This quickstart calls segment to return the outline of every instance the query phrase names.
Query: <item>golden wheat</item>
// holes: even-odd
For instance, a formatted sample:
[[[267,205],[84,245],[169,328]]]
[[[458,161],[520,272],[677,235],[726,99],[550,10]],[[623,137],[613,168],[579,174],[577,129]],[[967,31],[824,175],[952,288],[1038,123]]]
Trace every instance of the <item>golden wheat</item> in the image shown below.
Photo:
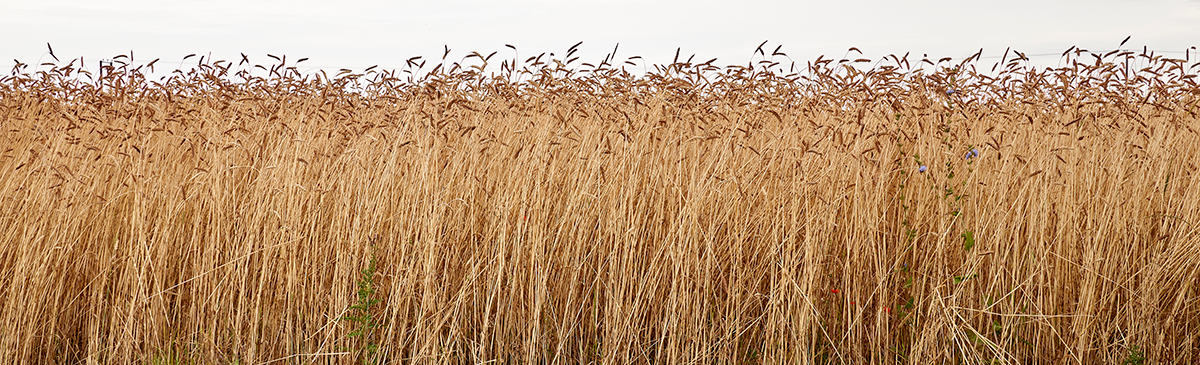
[[[740,68],[676,62],[639,78],[607,59],[596,65],[543,57],[503,60],[501,74],[484,73],[491,55],[473,54],[479,64],[456,63],[427,68],[415,57],[406,70],[307,76],[285,63],[262,66],[211,60],[156,82],[139,70],[120,66],[95,81],[70,64],[0,81],[0,363],[348,363],[366,360],[362,347],[378,344],[377,360],[389,363],[1051,363],[1116,363],[1142,355],[1154,363],[1200,363],[1200,132],[1196,65],[1146,53],[1093,54],[1072,48],[1062,69],[1024,67],[1023,53],[977,71],[978,55],[956,64],[891,56],[866,70],[867,60],[818,60],[787,68],[770,60]],[[368,312],[381,327],[365,336],[350,336],[356,287],[373,252],[379,262],[372,280],[382,300]]]

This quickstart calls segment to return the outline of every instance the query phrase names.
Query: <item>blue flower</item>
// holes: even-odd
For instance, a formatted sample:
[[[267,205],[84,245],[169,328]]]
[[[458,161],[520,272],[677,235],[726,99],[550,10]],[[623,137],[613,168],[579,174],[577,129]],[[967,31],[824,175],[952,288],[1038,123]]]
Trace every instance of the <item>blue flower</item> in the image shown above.
[[[977,149],[974,148],[967,152],[965,158],[969,160],[974,157],[978,157],[979,153]]]
[[[918,170],[918,171],[922,173],[926,171],[927,169],[928,168],[924,165],[921,165]]]
[[[953,89],[950,89],[946,91],[946,93],[947,95],[952,94],[957,92],[957,91]]]

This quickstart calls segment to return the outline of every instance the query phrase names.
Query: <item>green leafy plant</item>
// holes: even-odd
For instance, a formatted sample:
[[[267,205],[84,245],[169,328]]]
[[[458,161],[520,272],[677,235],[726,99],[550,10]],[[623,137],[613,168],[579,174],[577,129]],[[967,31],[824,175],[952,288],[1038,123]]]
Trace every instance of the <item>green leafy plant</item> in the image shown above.
[[[968,280],[972,279],[978,276],[978,274],[973,274],[969,275],[956,276],[953,278],[955,286],[956,285]]]
[[[1122,365],[1143,365],[1146,359],[1143,351],[1137,345],[1133,345],[1128,348],[1128,353],[1126,357],[1122,362]]]
[[[375,250],[373,243],[369,265],[361,271],[361,277],[357,283],[357,302],[349,308],[350,313],[340,319],[351,322],[354,327],[353,331],[348,335],[352,338],[357,338],[360,346],[354,351],[356,357],[362,359],[362,364],[375,364],[378,359],[377,355],[378,345],[371,340],[374,331],[379,325],[372,316],[372,308],[382,300],[376,297],[377,291],[374,277],[377,270],[377,258]]]

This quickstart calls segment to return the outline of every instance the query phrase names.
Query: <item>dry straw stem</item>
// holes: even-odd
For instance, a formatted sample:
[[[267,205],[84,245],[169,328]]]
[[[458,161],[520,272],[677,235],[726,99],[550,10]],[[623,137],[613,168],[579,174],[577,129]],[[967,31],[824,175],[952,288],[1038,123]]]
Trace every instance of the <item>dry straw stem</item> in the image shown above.
[[[1135,345],[1154,363],[1200,363],[1200,126],[1195,64],[1148,54],[1075,52],[1057,69],[1037,69],[1006,59],[990,70],[973,57],[956,64],[894,56],[875,62],[819,59],[787,70],[771,59],[750,66],[674,63],[637,77],[608,59],[597,65],[547,57],[501,60],[501,74],[484,73],[490,55],[429,68],[414,59],[406,70],[303,75],[285,63],[263,66],[212,60],[155,82],[139,71],[120,66],[97,79],[68,65],[0,80],[0,363],[353,363],[362,343],[378,344],[379,360],[389,363],[1001,363],[1120,363]],[[345,317],[372,251],[378,255],[377,287],[383,301],[370,312],[381,326],[368,338],[352,338]]]

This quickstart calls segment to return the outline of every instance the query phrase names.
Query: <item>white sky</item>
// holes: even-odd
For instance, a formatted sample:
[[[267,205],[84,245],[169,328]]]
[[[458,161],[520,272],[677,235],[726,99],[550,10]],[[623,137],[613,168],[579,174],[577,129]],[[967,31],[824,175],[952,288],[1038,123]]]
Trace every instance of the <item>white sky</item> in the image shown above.
[[[162,57],[156,68],[176,68],[187,54],[194,53],[237,62],[245,52],[253,63],[272,64],[266,54],[287,55],[289,60],[309,57],[300,70],[368,67],[401,68],[408,57],[421,56],[435,64],[447,44],[452,51],[449,59],[457,61],[473,50],[486,54],[498,50],[494,63],[514,55],[504,44],[516,45],[521,59],[544,52],[562,56],[568,47],[582,40],[579,61],[597,63],[619,43],[618,60],[639,54],[651,63],[669,63],[680,46],[684,60],[695,53],[697,63],[718,57],[717,65],[746,64],[759,44],[767,40],[767,53],[779,45],[798,65],[822,55],[840,60],[851,46],[863,49],[867,58],[877,59],[891,53],[963,58],[983,48],[984,56],[999,57],[1008,46],[1029,54],[1061,53],[1073,45],[1094,51],[1112,51],[1127,36],[1133,36],[1123,48],[1140,50],[1144,46],[1182,59],[1187,48],[1200,45],[1200,0],[984,1],[740,1],[676,0],[544,1],[371,1],[137,0],[0,0],[0,73],[7,74],[15,59],[28,64],[53,61],[45,51],[48,42],[62,61],[84,56],[90,68],[100,59],[133,51],[136,64]],[[1059,60],[1057,55],[1035,57],[1033,61],[1054,66]]]

